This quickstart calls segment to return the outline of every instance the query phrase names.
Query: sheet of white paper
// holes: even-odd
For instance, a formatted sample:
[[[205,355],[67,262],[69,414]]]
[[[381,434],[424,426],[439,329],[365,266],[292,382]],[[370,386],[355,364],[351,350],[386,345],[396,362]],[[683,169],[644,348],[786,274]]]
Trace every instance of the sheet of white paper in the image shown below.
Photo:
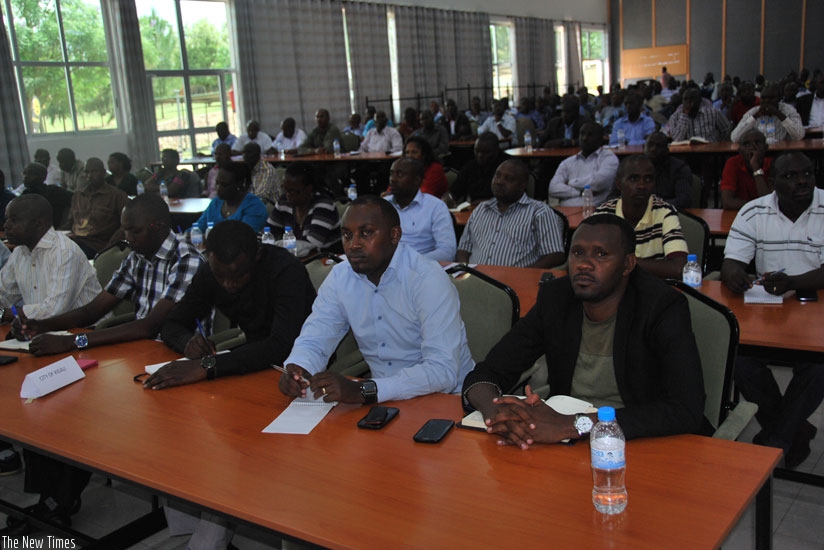
[[[272,422],[261,431],[265,433],[298,434],[309,434],[332,409],[338,402],[326,403],[322,396],[315,400],[310,393],[304,398],[295,398],[285,410]]]
[[[11,340],[0,341],[0,350],[18,351],[22,351],[29,352],[29,341],[22,341],[15,339],[9,339]],[[48,332],[47,334],[59,335],[63,336],[68,335],[72,335],[72,333],[65,331],[55,331],[53,332]]]
[[[185,359],[185,357],[181,357],[179,358],[173,359],[159,363],[147,365],[144,368],[146,373],[150,374],[150,375],[156,372],[162,367],[172,362]],[[232,350],[224,350],[217,353],[216,355],[218,355],[230,352]]]
[[[750,289],[745,292],[744,297],[745,304],[783,304],[783,295],[774,295],[767,292],[763,285],[758,284],[754,284]]]
[[[75,359],[71,356],[67,357],[28,374],[24,379],[20,396],[24,399],[31,399],[41,397],[85,377],[85,375]]]

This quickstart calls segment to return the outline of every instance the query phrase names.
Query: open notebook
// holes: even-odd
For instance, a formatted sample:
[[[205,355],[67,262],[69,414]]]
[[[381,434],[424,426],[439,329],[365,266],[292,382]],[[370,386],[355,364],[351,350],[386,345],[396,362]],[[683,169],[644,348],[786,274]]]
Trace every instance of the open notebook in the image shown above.
[[[309,434],[332,409],[338,402],[325,402],[322,395],[316,400],[308,389],[306,397],[295,398],[285,410],[272,422],[263,429],[262,433],[299,434]]]
[[[562,395],[556,395],[548,398],[545,403],[554,409],[558,413],[567,415],[578,414],[588,414],[598,412],[591,403],[570,396]],[[474,411],[463,418],[459,424],[459,427],[486,431],[486,426],[482,415],[480,411]],[[516,396],[524,400],[525,396]]]
[[[10,340],[0,341],[0,350],[19,351],[29,352],[29,345],[30,341],[23,341],[15,339],[8,339]],[[46,334],[65,336],[71,336],[72,332],[62,331],[54,331],[52,332],[47,332]]]
[[[744,295],[744,302],[747,304],[783,304],[783,295],[774,295],[767,292],[764,286],[755,283],[751,288],[746,291]]]

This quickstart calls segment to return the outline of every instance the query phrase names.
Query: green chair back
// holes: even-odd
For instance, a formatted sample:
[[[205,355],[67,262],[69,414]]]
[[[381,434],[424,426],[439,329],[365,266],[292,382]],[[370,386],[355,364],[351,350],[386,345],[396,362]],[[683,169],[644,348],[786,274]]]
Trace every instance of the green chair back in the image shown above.
[[[696,254],[698,262],[702,270],[702,274],[705,274],[707,270],[707,253],[709,245],[710,230],[708,225],[704,220],[685,211],[679,211],[678,214],[683,235],[687,243],[688,249],[690,254]]]

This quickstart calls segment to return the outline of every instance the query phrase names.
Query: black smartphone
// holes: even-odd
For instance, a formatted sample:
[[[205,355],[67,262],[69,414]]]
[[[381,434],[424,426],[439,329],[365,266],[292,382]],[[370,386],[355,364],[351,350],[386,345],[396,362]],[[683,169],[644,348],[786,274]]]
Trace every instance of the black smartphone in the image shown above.
[[[357,427],[364,429],[371,429],[376,430],[382,428],[398,415],[400,409],[392,407],[388,407],[376,405],[371,408],[367,415],[357,422]]]
[[[413,441],[424,443],[438,443],[445,437],[454,426],[454,421],[443,419],[430,419],[423,426],[413,437]]]
[[[800,290],[796,290],[796,298],[800,301],[804,302],[813,301],[818,301],[817,290],[813,289]]]
[[[13,363],[19,360],[17,356],[0,355],[0,365],[5,365]]]

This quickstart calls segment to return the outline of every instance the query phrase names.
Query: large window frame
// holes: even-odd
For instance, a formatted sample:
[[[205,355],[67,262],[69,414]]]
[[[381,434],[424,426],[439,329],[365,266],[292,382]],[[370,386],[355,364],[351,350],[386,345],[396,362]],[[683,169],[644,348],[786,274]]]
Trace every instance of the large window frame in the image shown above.
[[[493,97],[497,98],[508,97],[511,105],[518,97],[518,84],[515,30],[514,21],[504,18],[490,17],[491,57],[491,66]],[[507,41],[502,46],[502,51],[509,55],[507,60],[499,55],[499,44],[502,38]],[[499,30],[505,30],[506,38],[499,36]]]
[[[81,134],[85,135],[96,134],[112,134],[119,131],[121,115],[118,105],[118,98],[112,68],[113,60],[112,33],[102,0],[97,1],[100,9],[106,48],[106,61],[69,61],[69,49],[67,45],[62,4],[64,0],[49,0],[54,3],[61,60],[21,60],[16,26],[11,4],[13,0],[1,0],[7,26],[12,54],[12,63],[18,87],[20,104],[27,136],[53,136]],[[114,126],[106,128],[81,129],[78,120],[79,111],[77,104],[73,72],[84,68],[101,68],[107,70],[110,76],[109,85],[111,93],[111,111]],[[68,102],[68,116],[63,116],[64,131],[46,132],[41,131],[43,123],[39,99],[35,95],[30,102],[26,89],[24,74],[26,68],[62,69],[65,82]],[[65,128],[67,118],[71,123],[71,128]]]
[[[605,28],[592,26],[582,26],[581,30],[582,66],[583,70],[584,84],[590,91],[594,91],[598,86],[602,86],[608,90],[610,80],[609,49],[608,34]],[[596,44],[600,40],[600,52],[592,45],[591,36]],[[601,35],[599,39],[596,35]]]

